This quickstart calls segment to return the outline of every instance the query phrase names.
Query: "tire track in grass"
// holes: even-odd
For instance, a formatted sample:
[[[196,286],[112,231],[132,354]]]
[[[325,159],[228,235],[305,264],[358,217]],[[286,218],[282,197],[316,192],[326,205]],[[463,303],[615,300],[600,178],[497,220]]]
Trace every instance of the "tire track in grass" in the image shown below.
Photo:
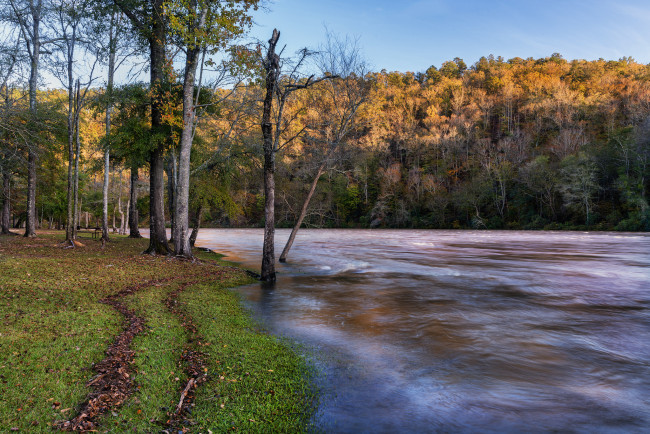
[[[126,288],[98,302],[109,305],[122,314],[127,322],[126,327],[109,347],[106,352],[106,357],[92,368],[97,374],[86,385],[94,390],[88,396],[86,401],[80,405],[81,410],[73,419],[57,423],[57,428],[68,431],[88,431],[97,428],[97,417],[122,405],[131,394],[133,390],[133,382],[130,371],[134,356],[134,352],[130,347],[133,338],[143,332],[145,328],[145,322],[144,318],[137,316],[134,311],[128,308],[121,300],[139,290],[152,286],[160,286],[180,277],[175,276],[167,278],[150,280]]]
[[[180,393],[178,404],[173,412],[169,413],[167,424],[171,427],[183,428],[194,423],[191,419],[192,408],[194,404],[196,389],[208,380],[207,354],[201,351],[200,347],[207,344],[201,336],[191,317],[179,306],[178,299],[179,294],[188,287],[206,281],[205,279],[183,283],[179,288],[169,294],[164,303],[170,312],[177,316],[181,324],[186,331],[188,336],[186,346],[181,356],[181,362],[188,377],[188,381]],[[205,277],[219,277],[224,275],[224,270],[215,270],[211,272],[206,269]]]

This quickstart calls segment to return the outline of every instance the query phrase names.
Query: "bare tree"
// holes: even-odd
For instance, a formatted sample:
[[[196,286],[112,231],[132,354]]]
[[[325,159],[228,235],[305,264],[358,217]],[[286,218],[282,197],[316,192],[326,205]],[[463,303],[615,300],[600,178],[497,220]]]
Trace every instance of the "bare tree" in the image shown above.
[[[265,204],[264,212],[265,218],[262,265],[261,270],[261,280],[272,282],[276,281],[274,244],[275,226],[275,211],[274,207],[275,197],[275,179],[274,181],[276,143],[274,139],[273,128],[271,121],[271,114],[274,95],[277,91],[277,83],[280,73],[280,57],[275,52],[280,33],[277,29],[274,29],[272,36],[268,43],[267,53],[264,62],[266,93],[264,100],[261,128],[263,137],[264,165],[264,182]]]
[[[308,193],[302,205],[300,213],[279,259],[280,262],[286,262],[286,258],[305,217],[312,197],[316,189],[317,184],[327,165],[337,149],[348,137],[354,126],[354,122],[358,109],[366,101],[368,94],[368,89],[364,82],[364,77],[367,72],[366,64],[362,58],[356,42],[348,38],[341,40],[328,33],[326,46],[322,47],[317,56],[317,65],[322,75],[334,78],[323,82],[321,92],[315,91],[313,103],[319,108],[320,119],[309,127],[316,136],[309,140],[323,145],[321,160]]]
[[[108,228],[108,198],[110,174],[110,152],[111,148],[110,144],[111,122],[111,118],[113,110],[113,95],[114,77],[116,69],[117,42],[122,14],[112,7],[108,32],[108,43],[106,48],[108,64],[106,92],[105,126],[106,142],[104,153],[104,167],[102,191],[102,243],[109,241]]]
[[[40,62],[40,58],[45,46],[53,41],[43,36],[41,27],[44,16],[45,9],[43,5],[43,0],[8,0],[13,14],[10,19],[19,27],[28,56],[30,65],[29,88],[29,108],[32,116],[35,120],[37,116],[37,93]],[[36,225],[36,175],[37,143],[27,143],[28,162],[27,169],[28,174],[27,181],[27,209],[25,237],[34,237]]]
[[[79,146],[79,110],[81,106],[78,73],[73,66],[80,61],[79,48],[88,48],[88,39],[84,39],[84,31],[88,32],[87,24],[89,0],[60,0],[54,7],[54,15],[56,15],[56,24],[53,29],[57,36],[56,46],[58,47],[51,63],[54,74],[58,77],[68,94],[67,120],[68,152],[68,177],[67,200],[66,241],[74,246],[73,242],[76,238],[76,230],[78,174]],[[88,83],[92,82],[93,65]]]
[[[265,200],[264,216],[265,220],[261,280],[268,282],[276,281],[274,244],[275,226],[275,154],[305,132],[306,126],[294,133],[289,133],[291,124],[295,117],[289,118],[285,117],[285,107],[288,100],[295,91],[308,88],[322,81],[336,77],[329,75],[317,78],[313,74],[306,77],[302,71],[306,62],[314,53],[307,49],[300,50],[296,61],[289,59],[282,60],[280,54],[276,54],[276,47],[281,33],[275,28],[269,41],[265,58],[261,61],[265,74],[265,94],[263,105],[261,129],[262,129],[264,162],[263,169]],[[283,66],[289,70],[286,74],[282,74]]]

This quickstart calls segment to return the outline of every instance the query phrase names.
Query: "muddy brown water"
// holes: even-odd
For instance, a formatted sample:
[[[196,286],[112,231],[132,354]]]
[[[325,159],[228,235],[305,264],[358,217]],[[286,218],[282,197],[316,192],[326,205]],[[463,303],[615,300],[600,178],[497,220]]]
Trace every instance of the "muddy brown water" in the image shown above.
[[[650,234],[613,233],[392,230],[301,230],[286,264],[278,264],[278,282],[271,291],[257,284],[239,288],[247,303],[271,331],[303,343],[318,371],[317,385],[320,389],[320,402],[313,424],[327,432],[650,432]],[[202,229],[197,244],[226,254],[229,259],[258,270],[261,262],[262,231],[255,229]],[[278,256],[289,233],[279,229],[276,239]]]

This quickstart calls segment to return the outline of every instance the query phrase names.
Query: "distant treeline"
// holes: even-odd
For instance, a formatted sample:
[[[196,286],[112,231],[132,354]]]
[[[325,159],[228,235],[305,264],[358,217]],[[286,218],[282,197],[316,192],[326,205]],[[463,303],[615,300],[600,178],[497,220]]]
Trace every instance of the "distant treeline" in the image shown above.
[[[576,229],[646,231],[650,229],[650,213],[647,194],[650,188],[650,67],[626,58],[616,61],[567,61],[557,54],[543,59],[520,59],[482,58],[469,68],[458,58],[420,74],[381,71],[367,75],[363,81],[369,96],[358,112],[354,132],[329,162],[331,168],[322,177],[306,220],[308,226],[323,227],[479,228],[500,229]],[[279,158],[276,210],[280,225],[292,226],[315,172],[316,158],[307,154],[306,139]],[[262,222],[260,165],[241,166],[227,187],[234,201],[229,218],[215,207],[207,219],[219,225],[258,225]]]
[[[324,98],[332,83],[324,82],[306,89],[287,103],[285,146],[277,156],[276,216],[278,226],[293,226],[320,164],[327,161],[305,220],[306,227],[486,228],[491,229],[573,229],[646,231],[650,229],[648,194],[650,187],[650,67],[626,58],[616,61],[568,61],[556,54],[544,59],[520,59],[482,58],[469,68],[459,57],[419,74],[383,71],[352,78],[365,95],[346,134],[334,148],[330,136],[336,121],[336,97]],[[203,226],[263,226],[263,188],[259,104],[244,105],[245,100],[259,101],[262,89],[252,84],[235,92],[200,121],[192,156],[191,214],[201,214]],[[100,147],[100,121],[87,114],[84,119],[86,155],[82,163],[86,175],[81,178],[84,209],[97,217],[101,215],[100,155],[90,152]],[[116,104],[114,148],[117,158],[115,168],[132,166],[115,141],[123,140],[125,149],[136,149],[137,128],[148,129],[146,107],[138,105],[131,85],[129,98]],[[60,192],[65,179],[62,165],[42,160],[40,181],[51,187],[40,190],[39,205],[46,220],[64,209]],[[125,172],[123,183],[112,183],[112,193],[125,206],[129,191]],[[139,201],[140,218],[145,222],[148,210],[146,193]],[[24,201],[19,189],[12,199],[17,216]],[[141,158],[143,170],[147,171],[146,158]],[[146,99],[146,87],[141,87],[142,99]],[[147,191],[140,180],[140,193]]]

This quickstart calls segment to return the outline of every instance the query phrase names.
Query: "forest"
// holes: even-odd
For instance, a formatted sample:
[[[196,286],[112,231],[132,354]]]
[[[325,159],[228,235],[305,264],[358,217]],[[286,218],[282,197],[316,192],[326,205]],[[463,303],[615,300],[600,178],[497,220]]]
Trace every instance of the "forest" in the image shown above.
[[[36,228],[67,228],[71,240],[78,227],[102,227],[106,239],[110,230],[138,235],[138,227],[173,228],[173,237],[190,242],[190,227],[262,227],[268,219],[266,173],[274,173],[274,227],[291,227],[298,222],[307,227],[533,229],[648,231],[650,226],[647,192],[650,186],[650,67],[626,57],[618,60],[567,60],[557,53],[541,59],[486,56],[469,66],[459,57],[421,72],[370,71],[363,59],[362,50],[354,40],[329,34],[322,46],[287,54],[274,34],[269,42],[245,42],[256,1],[222,2],[131,1],[97,2],[64,0],[48,2],[8,0],[3,6],[3,37],[0,62],[0,149],[3,184],[2,230],[23,228],[28,236]],[[164,247],[164,234],[152,251],[183,250],[183,246]],[[139,68],[150,75],[149,82],[130,72]],[[115,72],[122,70],[122,77],[136,77],[115,82]],[[44,86],[44,76],[52,78],[55,85]]]

